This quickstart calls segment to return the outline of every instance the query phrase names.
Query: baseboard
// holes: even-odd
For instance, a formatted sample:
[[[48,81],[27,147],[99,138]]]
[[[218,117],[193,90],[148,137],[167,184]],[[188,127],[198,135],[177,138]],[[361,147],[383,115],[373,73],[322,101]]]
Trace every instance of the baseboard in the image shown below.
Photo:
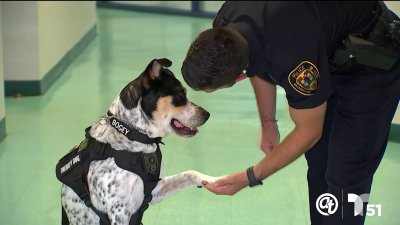
[[[73,61],[81,54],[97,35],[96,25],[94,25],[64,56],[63,56],[61,60],[48,71],[41,80],[31,80],[21,81],[5,80],[4,82],[5,96],[12,96],[18,94],[25,96],[34,96],[44,94],[51,86],[64,72]]]
[[[0,121],[0,142],[5,138],[6,134],[6,126],[5,117],[3,117]]]
[[[178,9],[166,7],[158,6],[147,6],[136,4],[129,4],[121,2],[101,1],[97,1],[96,4],[97,7],[100,8],[116,9],[123,10],[133,11],[149,13],[153,13],[170,15],[179,16],[185,16],[205,18],[209,18],[211,19],[215,17],[217,13],[203,11],[199,11],[197,8],[194,10]]]
[[[392,123],[389,135],[389,140],[392,141],[400,143],[400,124],[398,124]]]

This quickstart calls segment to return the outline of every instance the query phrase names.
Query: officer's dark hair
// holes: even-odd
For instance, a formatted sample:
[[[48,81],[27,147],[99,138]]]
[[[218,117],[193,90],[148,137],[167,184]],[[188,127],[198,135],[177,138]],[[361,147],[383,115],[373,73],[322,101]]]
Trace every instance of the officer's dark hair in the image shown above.
[[[183,77],[186,83],[195,90],[214,89],[233,83],[235,79],[248,65],[248,56],[249,54],[247,42],[236,30],[224,27],[226,28],[213,28],[201,32],[191,45],[184,61],[181,70]]]

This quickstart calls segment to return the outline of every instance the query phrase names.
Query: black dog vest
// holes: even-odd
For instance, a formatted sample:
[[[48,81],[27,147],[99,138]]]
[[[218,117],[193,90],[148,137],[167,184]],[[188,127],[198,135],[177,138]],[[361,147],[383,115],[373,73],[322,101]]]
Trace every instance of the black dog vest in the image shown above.
[[[130,129],[125,123],[113,117],[109,117],[109,122],[114,124],[113,127],[121,133],[127,136],[130,140],[139,141],[146,144],[157,144],[157,150],[153,153],[148,154],[141,152],[131,152],[113,149],[110,145],[99,142],[89,135],[90,127],[86,129],[86,139],[81,142],[80,145],[74,148],[57,163],[56,170],[56,175],[59,181],[73,189],[86,205],[92,209],[100,218],[100,225],[109,225],[110,221],[107,215],[97,210],[92,204],[90,198],[89,190],[87,182],[87,175],[91,161],[104,160],[108,158],[113,157],[117,166],[123,169],[134,173],[141,177],[144,183],[144,193],[145,197],[141,206],[135,214],[133,214],[130,220],[130,225],[140,225],[144,211],[147,209],[152,198],[151,192],[156,186],[159,180],[162,155],[159,146],[161,142],[161,138],[150,138],[146,135],[134,129]],[[63,208],[63,225],[70,224]],[[119,126],[114,126],[116,123]]]

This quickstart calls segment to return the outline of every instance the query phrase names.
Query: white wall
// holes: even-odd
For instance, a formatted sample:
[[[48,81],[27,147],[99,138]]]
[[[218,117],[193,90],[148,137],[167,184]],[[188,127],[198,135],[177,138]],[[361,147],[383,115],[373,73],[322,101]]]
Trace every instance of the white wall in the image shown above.
[[[39,63],[39,79],[42,79],[45,74],[83,37],[87,31],[95,25],[96,21],[96,10],[94,1],[81,1],[77,2],[67,1],[37,1],[38,23]]]
[[[36,1],[28,2],[5,1],[1,2],[2,8],[3,45],[4,49],[3,55],[4,59],[4,80],[36,80],[39,78],[38,51],[37,16],[37,5]]]
[[[400,16],[400,1],[384,1],[384,2],[387,6],[390,9],[398,15]]]
[[[3,38],[5,70],[5,80],[41,80],[46,73],[82,38],[87,31],[95,25],[96,21],[96,9],[94,1],[34,1],[32,2],[6,1],[2,3],[3,32],[4,36]]]
[[[52,1],[2,1],[0,4],[0,120],[5,117],[4,84],[3,80],[12,81],[30,81],[41,80],[48,71],[59,62],[62,58],[96,23],[96,7],[94,1],[64,1],[60,2]]]
[[[5,111],[4,92],[4,84],[3,79],[4,81],[3,66],[3,55],[2,36],[2,24],[1,13],[2,15],[1,8],[1,3],[0,5],[0,122],[5,116]]]

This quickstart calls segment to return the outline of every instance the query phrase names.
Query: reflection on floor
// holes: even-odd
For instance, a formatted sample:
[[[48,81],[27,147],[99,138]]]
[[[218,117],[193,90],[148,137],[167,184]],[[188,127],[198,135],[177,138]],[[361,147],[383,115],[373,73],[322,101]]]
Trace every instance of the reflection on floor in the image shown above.
[[[43,97],[6,98],[7,137],[0,145],[0,225],[49,225],[60,224],[60,183],[56,180],[54,169],[58,159],[83,138],[84,129],[99,117],[105,114],[109,105],[120,89],[129,81],[135,78],[153,58],[166,57],[174,62],[171,70],[182,80],[180,73],[181,63],[191,42],[200,31],[211,26],[211,20],[140,13],[102,9],[98,11],[98,37]],[[247,188],[233,197],[216,196],[203,189],[192,189],[184,191],[147,210],[144,219],[144,225],[177,225],[181,224],[206,225],[301,225],[309,224],[305,159],[301,157],[297,161],[266,180],[262,187],[251,189]],[[258,162],[264,155],[255,147],[258,133],[258,116],[252,89],[248,81],[238,83],[232,88],[209,94],[189,91],[189,98],[211,112],[211,118],[200,130],[198,135],[189,139],[184,139],[173,136],[167,137],[163,149],[164,166],[166,175],[172,174],[191,169],[217,176],[242,170]],[[371,202],[382,205],[382,217],[368,217],[366,225],[398,225],[398,214],[400,175],[400,144],[389,143],[386,154],[376,175]],[[287,112],[287,106],[283,91],[279,89],[277,113],[282,137],[286,135],[293,127]]]

